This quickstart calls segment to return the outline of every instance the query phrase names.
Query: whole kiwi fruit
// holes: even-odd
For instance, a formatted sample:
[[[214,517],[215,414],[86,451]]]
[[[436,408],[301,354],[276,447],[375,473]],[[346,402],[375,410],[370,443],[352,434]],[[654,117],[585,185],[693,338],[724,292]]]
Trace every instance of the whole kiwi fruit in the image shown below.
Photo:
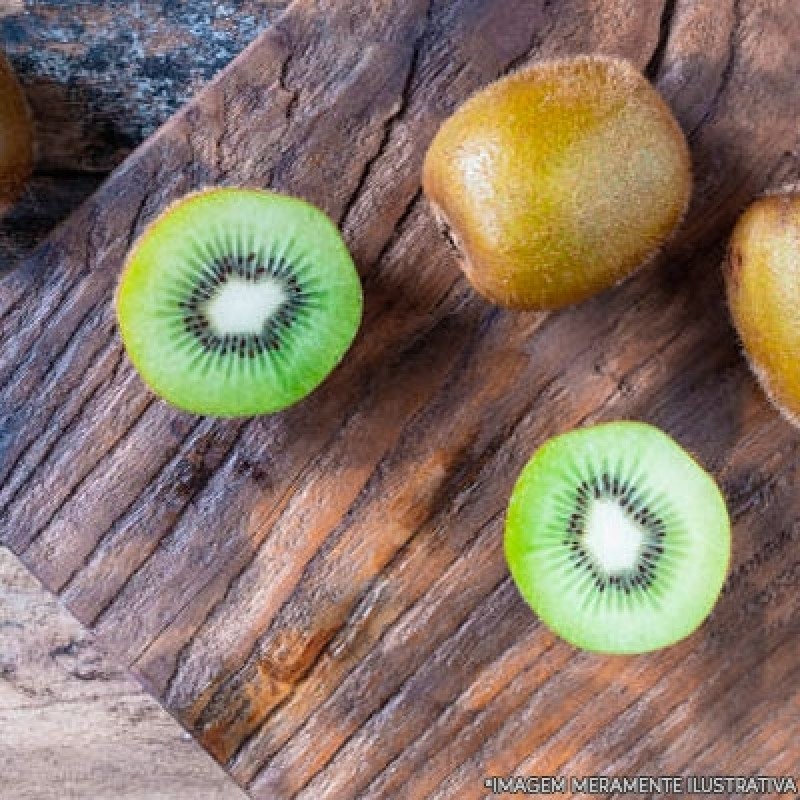
[[[538,63],[502,78],[476,94],[442,124],[426,155],[422,183],[435,215],[461,253],[463,270],[474,287],[487,298],[506,307],[527,310],[552,309],[576,303],[616,283],[652,258],[683,218],[690,197],[691,169],[687,144],[681,129],[661,97],[634,65],[618,58],[587,56]]]
[[[760,197],[741,215],[733,230],[724,269],[728,301],[732,317],[751,367],[767,395],[780,412],[795,425],[800,425],[800,287],[800,192],[797,187],[789,187]]]
[[[21,87],[7,59],[0,52],[0,214],[4,214],[17,198],[31,174],[33,158],[33,132],[30,112]]]

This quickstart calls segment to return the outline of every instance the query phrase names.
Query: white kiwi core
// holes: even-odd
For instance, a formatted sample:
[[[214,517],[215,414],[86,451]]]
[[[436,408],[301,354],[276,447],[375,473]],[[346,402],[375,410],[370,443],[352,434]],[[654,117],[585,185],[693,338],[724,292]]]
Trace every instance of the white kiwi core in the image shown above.
[[[645,531],[623,510],[615,499],[597,498],[591,505],[588,515],[584,540],[584,546],[599,567],[609,574],[624,572],[635,568],[645,540]]]
[[[257,282],[249,281],[232,275],[214,291],[206,306],[205,311],[210,328],[219,336],[232,335],[260,334],[267,320],[284,305],[288,298],[285,290],[279,281],[270,278]]]

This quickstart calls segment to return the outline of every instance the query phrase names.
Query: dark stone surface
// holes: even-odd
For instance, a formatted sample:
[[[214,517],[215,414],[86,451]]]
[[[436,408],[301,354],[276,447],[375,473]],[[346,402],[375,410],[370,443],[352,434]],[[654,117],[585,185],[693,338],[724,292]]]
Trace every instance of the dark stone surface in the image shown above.
[[[13,0],[0,7],[0,41],[20,77],[34,113],[37,132],[37,171],[20,202],[0,224],[0,271],[8,270],[102,182],[110,170],[254,39],[285,7],[287,0],[161,0],[78,2],[67,0]]]

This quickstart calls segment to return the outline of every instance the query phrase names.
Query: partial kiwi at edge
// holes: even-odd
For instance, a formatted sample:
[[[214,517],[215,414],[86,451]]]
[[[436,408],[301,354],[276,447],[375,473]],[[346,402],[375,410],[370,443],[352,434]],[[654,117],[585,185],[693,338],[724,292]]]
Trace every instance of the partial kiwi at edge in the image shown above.
[[[800,194],[797,187],[789,187],[760,197],[740,217],[733,231],[724,268],[729,308],[752,370],[769,398],[781,413],[793,424],[800,426]]]
[[[5,57],[0,53],[0,214],[4,214],[17,198],[31,174],[33,161],[33,131],[30,112],[24,94],[11,66]]]

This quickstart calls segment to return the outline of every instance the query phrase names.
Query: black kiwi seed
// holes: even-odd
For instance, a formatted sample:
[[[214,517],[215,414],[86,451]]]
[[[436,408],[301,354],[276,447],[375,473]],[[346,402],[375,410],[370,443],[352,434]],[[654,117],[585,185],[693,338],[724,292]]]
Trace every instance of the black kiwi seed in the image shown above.
[[[585,480],[577,486],[573,501],[573,510],[569,517],[563,544],[571,549],[570,557],[573,564],[591,574],[595,588],[602,592],[609,588],[629,596],[632,588],[647,588],[655,581],[659,561],[664,552],[661,542],[665,534],[665,522],[647,506],[644,500],[637,494],[635,486],[603,472],[600,476]],[[612,499],[635,521],[643,527],[645,535],[639,562],[631,568],[623,572],[610,574],[597,565],[588,550],[584,548],[582,540],[585,532],[587,504],[589,494],[596,499]]]
[[[251,252],[245,257],[239,256],[234,259],[227,257],[220,258],[213,262],[202,272],[204,276],[187,297],[178,304],[184,312],[183,321],[186,332],[193,336],[208,350],[224,355],[230,352],[242,358],[253,358],[265,352],[278,350],[281,345],[280,328],[291,328],[298,313],[307,306],[309,297],[285,260],[270,257],[263,262],[255,252]],[[281,307],[271,315],[260,334],[243,334],[232,337],[220,336],[213,331],[202,307],[204,302],[211,298],[218,287],[233,275],[249,282],[268,276],[281,282],[287,298]]]

